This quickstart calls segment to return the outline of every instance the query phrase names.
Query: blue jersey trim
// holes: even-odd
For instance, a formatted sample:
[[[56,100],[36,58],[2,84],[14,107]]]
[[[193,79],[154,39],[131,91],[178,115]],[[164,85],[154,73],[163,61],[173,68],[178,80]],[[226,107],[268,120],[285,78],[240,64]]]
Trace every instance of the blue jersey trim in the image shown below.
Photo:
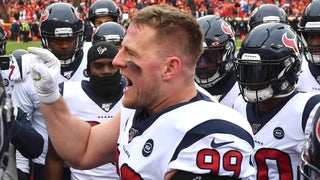
[[[250,133],[245,130],[241,127],[233,123],[229,122],[225,120],[217,119],[213,119],[204,122],[196,126],[187,132],[186,134],[176,149],[171,161],[174,161],[182,150],[192,145],[196,142],[208,135],[217,133],[228,134],[235,136],[246,141],[250,144],[253,149],[254,145],[254,141],[253,138]]]

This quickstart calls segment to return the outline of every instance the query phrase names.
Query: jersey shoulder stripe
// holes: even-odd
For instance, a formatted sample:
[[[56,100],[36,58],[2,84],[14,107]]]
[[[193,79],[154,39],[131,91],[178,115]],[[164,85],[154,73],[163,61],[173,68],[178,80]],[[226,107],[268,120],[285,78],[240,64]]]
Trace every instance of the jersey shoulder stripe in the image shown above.
[[[213,119],[201,123],[189,130],[185,135],[179,144],[171,160],[172,161],[176,159],[181,150],[185,149],[193,144],[197,141],[208,135],[217,133],[233,135],[243,140],[248,142],[251,146],[253,149],[254,145],[254,141],[252,135],[246,131],[246,130],[239,126],[235,124],[225,120],[219,119]]]

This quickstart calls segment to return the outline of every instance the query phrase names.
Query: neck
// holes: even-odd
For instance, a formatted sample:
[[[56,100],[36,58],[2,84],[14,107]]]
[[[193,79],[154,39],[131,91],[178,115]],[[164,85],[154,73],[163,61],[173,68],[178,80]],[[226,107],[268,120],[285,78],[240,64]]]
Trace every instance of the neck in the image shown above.
[[[169,90],[172,92],[177,92],[175,93],[171,93],[164,98],[163,98],[161,102],[156,103],[152,103],[154,104],[148,108],[149,115],[153,115],[163,111],[168,108],[175,105],[182,103],[188,102],[197,95],[197,90],[195,86],[194,81],[192,81],[187,87],[186,85],[180,86],[175,86],[178,87],[173,89],[173,87]],[[184,87],[185,88],[180,88],[180,87]]]

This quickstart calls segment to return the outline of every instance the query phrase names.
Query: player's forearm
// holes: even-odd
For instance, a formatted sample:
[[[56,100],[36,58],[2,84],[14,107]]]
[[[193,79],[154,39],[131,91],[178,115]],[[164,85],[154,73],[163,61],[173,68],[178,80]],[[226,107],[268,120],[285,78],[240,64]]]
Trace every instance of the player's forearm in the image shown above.
[[[63,175],[64,164],[64,160],[59,156],[53,147],[51,142],[49,138],[48,147],[48,151],[46,155],[45,164],[45,179],[48,180],[62,179]]]
[[[51,104],[46,104],[42,103],[41,108],[48,132],[51,141],[55,149],[62,158],[72,164],[76,164],[76,165],[80,163],[86,151],[89,136],[91,128],[89,124],[82,121],[75,117],[71,115],[64,100],[60,97],[57,101]]]

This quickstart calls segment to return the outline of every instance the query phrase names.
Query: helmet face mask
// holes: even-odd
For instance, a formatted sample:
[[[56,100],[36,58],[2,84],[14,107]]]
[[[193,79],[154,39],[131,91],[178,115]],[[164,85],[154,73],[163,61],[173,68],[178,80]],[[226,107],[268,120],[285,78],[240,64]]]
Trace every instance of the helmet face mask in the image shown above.
[[[307,48],[306,46],[306,51],[304,52],[305,54],[306,59],[310,62],[317,65],[318,66],[320,66],[320,47],[318,46],[308,46]]]
[[[65,38],[47,38],[48,44],[48,49],[60,60],[62,65],[66,64],[70,64],[72,62],[69,62],[73,57],[75,53],[77,48],[77,44],[79,43],[77,37],[69,37]],[[66,49],[60,50],[60,43],[68,43],[69,45],[69,49]],[[70,63],[67,63],[68,62]]]
[[[208,88],[212,87],[224,78],[232,70],[233,66],[232,62],[234,57],[235,51],[235,46],[234,31],[229,23],[222,19],[218,16],[214,15],[208,15],[198,19],[204,33],[205,38],[204,47],[204,51],[201,55],[197,63],[196,68],[196,73],[194,78],[197,84],[204,88]]]
[[[250,102],[261,102],[272,98],[283,97],[289,94],[288,90],[292,87],[293,88],[297,81],[301,66],[300,51],[298,44],[301,44],[298,37],[288,24],[276,23],[268,23],[266,24],[261,24],[248,34],[244,41],[243,41],[237,57],[234,62],[236,75],[240,89],[240,91],[245,101]]]
[[[318,32],[314,32],[313,30],[309,29],[310,30],[305,29],[301,31],[302,39],[305,45],[305,49],[304,54],[306,58],[306,60],[318,66],[320,66],[320,28]]]
[[[281,92],[286,90],[289,86],[289,84],[285,82],[286,77],[284,76],[290,68],[295,60],[290,57],[285,57],[279,60],[267,60],[265,63],[264,60],[240,59],[238,58],[236,59],[235,68],[237,72],[238,81],[241,86],[240,90],[241,89],[245,98],[249,102],[261,102],[271,98],[275,96],[275,92],[274,89],[280,89]],[[279,88],[278,86],[277,88],[278,82],[284,81]]]

